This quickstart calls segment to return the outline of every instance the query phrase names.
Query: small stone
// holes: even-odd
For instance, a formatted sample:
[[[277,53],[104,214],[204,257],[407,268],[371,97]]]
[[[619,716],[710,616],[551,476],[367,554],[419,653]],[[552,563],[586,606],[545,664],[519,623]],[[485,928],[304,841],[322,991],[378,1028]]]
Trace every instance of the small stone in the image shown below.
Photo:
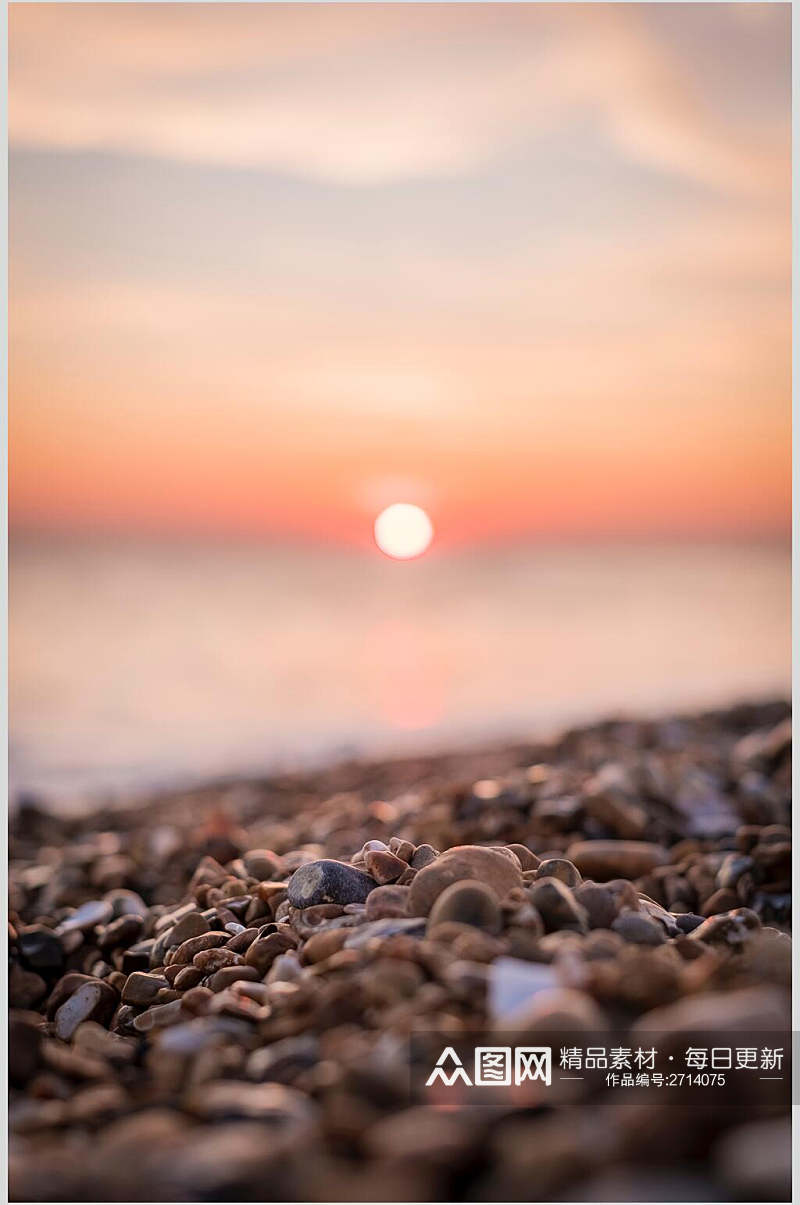
[[[55,1033],[62,1041],[69,1041],[80,1024],[90,1020],[104,1023],[108,1021],[116,1008],[119,998],[116,991],[103,981],[94,979],[82,984],[60,1007],[55,1014]]]
[[[146,970],[151,964],[151,959],[155,945],[155,940],[151,938],[139,942],[123,951],[121,968],[124,973],[129,974],[136,970]]]
[[[266,881],[277,880],[281,873],[281,860],[273,851],[265,849],[255,849],[242,854],[242,861],[248,875],[260,881]]]
[[[476,927],[492,934],[498,934],[502,928],[502,914],[496,894],[482,882],[471,880],[461,880],[450,885],[437,897],[431,909],[428,920],[428,932],[438,924],[451,921]]]
[[[157,1004],[143,1012],[133,1020],[134,1029],[142,1033],[172,1024],[180,1019],[183,1006],[186,999],[186,994],[180,999],[176,999],[164,1004]],[[201,989],[192,989],[196,991]]]
[[[365,865],[367,873],[380,885],[392,883],[400,877],[408,868],[407,863],[387,850],[385,851],[367,851],[365,858]]]
[[[565,859],[550,858],[540,862],[536,870],[536,879],[551,877],[558,879],[573,889],[581,883],[581,874],[572,862]]]
[[[17,940],[21,957],[27,968],[41,974],[48,979],[60,973],[64,961],[64,949],[58,936],[50,929],[42,925],[32,925],[20,929]]]
[[[434,861],[438,856],[438,852],[430,845],[424,843],[416,847],[409,863],[412,868],[416,870],[420,870]]]
[[[523,885],[522,874],[516,860],[504,852],[479,846],[466,845],[451,848],[419,871],[411,885],[409,899],[409,913],[418,916],[428,915],[436,899],[452,883],[463,880],[478,880],[491,890],[500,901],[513,889]]]
[[[204,972],[193,965],[181,967],[173,982],[176,990],[183,992],[188,990],[200,984],[204,976]]]
[[[139,1006],[150,1005],[160,990],[169,987],[169,981],[162,975],[139,972],[133,972],[127,978],[122,994],[123,1003]]]
[[[389,842],[389,850],[406,863],[409,864],[414,852],[415,847],[410,841],[396,837],[392,837]]]
[[[345,863],[329,859],[323,859],[299,867],[290,878],[287,887],[289,903],[295,908],[304,908],[322,903],[346,904],[353,903],[363,903],[378,884],[372,877]]]
[[[537,855],[530,850],[527,846],[517,843],[513,843],[506,847],[516,855],[523,871],[534,870],[538,867],[540,860]]]
[[[223,932],[206,932],[190,938],[170,950],[167,956],[166,964],[191,964],[196,954],[203,950],[223,945],[228,939],[228,935]]]
[[[674,912],[673,916],[677,926],[683,934],[689,934],[703,923],[704,918],[690,912],[682,913]]]
[[[261,977],[261,973],[256,967],[243,965],[224,967],[214,973],[207,981],[207,985],[212,992],[221,992],[238,981],[258,981]]]
[[[694,929],[690,935],[692,939],[710,945],[720,945],[732,947],[739,947],[749,940],[761,927],[761,922],[756,913],[747,908],[738,908],[728,912],[712,916]]]
[[[112,920],[104,929],[98,941],[99,948],[105,952],[121,947],[129,947],[137,942],[141,934],[143,926],[143,919],[135,914],[129,913]]]
[[[567,857],[576,866],[583,876],[601,881],[618,878],[636,879],[651,872],[655,867],[667,864],[669,860],[668,851],[662,846],[647,842],[623,840],[576,841],[567,849]]]
[[[257,969],[261,976],[268,971],[276,957],[295,947],[297,943],[296,939],[287,928],[283,928],[253,942],[249,947],[244,957],[246,965]]]
[[[393,884],[378,887],[368,895],[365,906],[365,917],[369,921],[390,917],[403,917],[407,915],[408,898],[410,887]]]
[[[106,900],[92,900],[83,904],[56,928],[56,933],[62,935],[76,930],[86,932],[99,925],[105,924],[112,919],[113,911],[112,905]]]
[[[618,905],[614,894],[605,886],[594,883],[583,883],[574,890],[574,895],[579,904],[586,910],[590,929],[610,929],[618,913]]]
[[[663,944],[666,939],[664,928],[655,920],[651,917],[639,912],[628,911],[621,914],[611,925],[611,929],[622,937],[625,941],[645,945],[655,946]]]
[[[242,965],[244,961],[243,957],[224,947],[198,952],[193,961],[193,965],[203,971],[204,975],[210,975],[228,966]]]
[[[586,911],[573,895],[571,891],[561,880],[554,878],[546,878],[535,881],[529,889],[531,902],[541,916],[547,932],[565,929],[581,932],[586,932],[588,928],[588,917]]]
[[[172,928],[167,931],[166,940],[166,948],[172,948],[180,945],[192,938],[208,933],[210,929],[209,923],[199,911],[193,911],[182,917]]]
[[[305,943],[302,951],[303,961],[310,964],[314,964],[325,960],[344,946],[345,941],[351,934],[351,930],[347,928],[334,928],[311,936]]]
[[[180,1003],[183,1010],[190,1015],[201,1016],[206,1014],[214,993],[207,987],[201,985],[190,988],[183,993]]]

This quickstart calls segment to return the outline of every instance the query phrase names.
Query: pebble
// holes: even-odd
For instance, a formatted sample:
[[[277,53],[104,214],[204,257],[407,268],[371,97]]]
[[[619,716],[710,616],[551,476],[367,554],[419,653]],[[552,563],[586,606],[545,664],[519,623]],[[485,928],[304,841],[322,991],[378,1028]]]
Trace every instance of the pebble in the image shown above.
[[[56,934],[63,935],[75,931],[85,931],[107,923],[112,918],[113,912],[112,904],[105,900],[95,900],[84,903],[79,907],[65,920],[60,923],[55,930]]]
[[[455,846],[439,856],[421,869],[411,885],[408,907],[411,915],[427,916],[435,901],[442,892],[453,883],[462,880],[479,880],[501,900],[515,887],[522,887],[523,883],[521,871],[516,861],[500,851],[477,846]]]
[[[365,906],[365,917],[369,921],[391,917],[401,917],[407,915],[409,887],[393,884],[378,887],[368,895]]]
[[[565,859],[549,858],[540,862],[536,870],[536,878],[557,878],[571,888],[577,887],[581,882],[581,875],[573,863]]]
[[[760,927],[761,923],[756,913],[747,908],[739,908],[728,912],[710,917],[690,932],[691,939],[711,945],[719,945],[737,947],[748,941]]]
[[[387,850],[385,851],[367,851],[365,858],[365,865],[367,873],[380,885],[384,885],[395,882],[408,868],[407,863]]]
[[[535,881],[529,888],[530,901],[543,920],[546,932],[565,929],[584,933],[588,928],[588,916],[586,911],[566,885],[558,878],[543,878]]]
[[[655,946],[663,944],[666,940],[666,936],[663,926],[651,917],[639,912],[628,911],[623,913],[612,922],[611,929],[626,941],[644,945]]]
[[[578,903],[585,909],[590,929],[610,929],[618,913],[618,904],[614,893],[605,886],[594,883],[583,883],[574,890],[574,896]]]
[[[161,989],[170,987],[167,978],[161,975],[141,972],[134,972],[127,977],[122,993],[123,1003],[139,1006],[149,1005]]]
[[[117,992],[102,980],[93,979],[80,985],[60,1006],[55,1013],[54,1021],[56,1035],[63,1041],[69,1041],[80,1024],[91,1020],[103,1023],[108,1021],[118,1002]]]
[[[324,903],[344,904],[363,903],[378,884],[372,877],[345,863],[329,859],[322,859],[299,867],[289,879],[287,889],[289,902],[295,908],[305,908]]]
[[[651,872],[655,867],[667,864],[669,857],[667,850],[660,845],[648,842],[621,840],[576,841],[568,847],[567,856],[584,877],[603,881],[618,878],[636,879]]]
[[[451,884],[436,898],[431,909],[428,920],[428,931],[434,929],[437,924],[450,921],[474,926],[492,934],[498,934],[502,928],[502,914],[496,894],[481,881],[463,880]]]
[[[65,953],[60,939],[52,930],[42,925],[32,925],[20,929],[17,940],[22,959],[29,969],[50,978],[60,972],[64,963]]]
[[[438,851],[428,844],[424,843],[416,847],[410,861],[410,866],[416,870],[420,870],[429,865],[438,857]]]
[[[281,870],[281,859],[271,850],[261,849],[248,851],[242,855],[242,862],[248,875],[261,881],[277,880],[280,876]]]

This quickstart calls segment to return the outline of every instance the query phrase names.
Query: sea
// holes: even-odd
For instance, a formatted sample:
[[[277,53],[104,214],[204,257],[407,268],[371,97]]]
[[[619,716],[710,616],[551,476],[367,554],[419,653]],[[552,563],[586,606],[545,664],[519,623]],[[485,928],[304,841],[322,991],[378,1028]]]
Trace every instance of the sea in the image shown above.
[[[611,716],[646,716],[790,694],[790,548],[782,542],[551,543],[430,552],[416,561],[392,562],[380,553],[323,546],[27,534],[10,540],[9,603],[10,792],[12,803],[25,795],[67,810],[203,781],[300,768],[354,755],[382,756],[541,736],[565,725]]]

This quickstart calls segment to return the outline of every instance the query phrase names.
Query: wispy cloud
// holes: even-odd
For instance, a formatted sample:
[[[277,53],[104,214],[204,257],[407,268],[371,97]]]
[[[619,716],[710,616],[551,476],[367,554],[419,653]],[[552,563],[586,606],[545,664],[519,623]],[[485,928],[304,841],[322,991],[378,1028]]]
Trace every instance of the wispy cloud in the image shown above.
[[[123,152],[239,167],[262,168],[356,185],[475,172],[493,159],[556,131],[569,134],[577,124],[593,123],[611,152],[658,170],[722,187],[762,192],[788,171],[787,122],[748,134],[737,119],[724,120],[702,99],[680,59],[633,6],[508,6],[501,15],[472,6],[315,6],[313,13],[264,4],[232,12],[207,6],[16,6],[11,12],[11,144]],[[745,39],[753,33],[721,9],[719,19]]]

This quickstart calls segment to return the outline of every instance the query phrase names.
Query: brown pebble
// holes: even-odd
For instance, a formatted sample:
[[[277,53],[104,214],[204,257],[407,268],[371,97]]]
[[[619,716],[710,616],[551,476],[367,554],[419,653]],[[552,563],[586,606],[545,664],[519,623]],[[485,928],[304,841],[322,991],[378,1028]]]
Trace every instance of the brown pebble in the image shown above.
[[[586,932],[588,928],[588,917],[586,911],[568,888],[560,879],[552,878],[539,879],[530,886],[529,891],[531,903],[540,915],[548,932],[565,929],[581,932]]]
[[[180,967],[178,973],[173,982],[175,988],[179,991],[183,992],[196,986],[201,982],[204,976],[204,972],[194,965]]]
[[[220,992],[239,980],[248,980],[255,981],[261,978],[261,974],[257,968],[252,966],[229,966],[216,971],[207,981],[207,985],[212,992]]]
[[[667,937],[663,926],[651,917],[638,912],[628,911],[621,914],[612,924],[612,931],[620,935],[625,941],[640,944],[654,946],[663,944]]]
[[[306,941],[302,949],[302,957],[304,962],[311,964],[322,962],[343,947],[345,941],[352,934],[352,930],[348,928],[330,929],[312,936]]]
[[[566,859],[550,858],[540,862],[536,872],[536,879],[551,877],[558,879],[571,888],[577,887],[581,882],[581,874],[572,862]]]
[[[224,948],[239,954],[243,954],[255,940],[258,934],[258,928],[254,927],[250,927],[231,937]]]
[[[185,1012],[198,1016],[203,1015],[207,1012],[209,1003],[213,998],[214,993],[208,988],[204,986],[194,986],[184,992],[181,1001],[182,1008]],[[195,971],[195,967],[185,969]]]
[[[518,843],[512,843],[506,847],[513,852],[519,860],[522,871],[535,870],[538,866],[540,862],[540,858],[526,846]]]
[[[427,916],[437,897],[452,883],[467,879],[480,881],[486,886],[501,900],[515,887],[521,887],[523,881],[519,866],[515,859],[500,850],[471,845],[452,847],[424,867],[416,876],[410,890],[408,909],[411,916]]]
[[[122,994],[123,1003],[140,1006],[150,1004],[160,989],[169,987],[169,982],[165,976],[146,972],[133,972],[127,979]]]
[[[181,945],[190,939],[209,932],[209,923],[198,910],[188,914],[179,920],[169,931],[166,944],[168,948]]]
[[[502,928],[502,913],[496,894],[482,882],[473,880],[461,880],[450,885],[435,900],[428,917],[428,932],[437,925],[449,921],[473,926],[491,934],[498,934]]]
[[[367,899],[365,906],[365,916],[368,921],[392,917],[403,917],[407,915],[409,886],[393,885],[380,886],[371,892]]]
[[[367,851],[365,858],[365,865],[367,873],[379,884],[383,885],[394,882],[407,870],[408,866],[406,862],[388,851]]]
[[[241,965],[244,961],[243,957],[226,948],[218,948],[216,949],[200,951],[193,959],[193,965],[202,970],[205,975],[210,975],[223,968],[229,966]]]
[[[133,1022],[133,1027],[139,1032],[148,1032],[153,1029],[161,1028],[174,1023],[180,1018],[184,997],[163,1004],[155,1005],[138,1015]]]
[[[414,870],[419,870],[427,866],[437,858],[438,853],[431,845],[423,843],[415,848],[409,864]]]
[[[265,849],[255,849],[244,853],[241,860],[248,875],[261,881],[273,881],[279,878],[281,867],[281,860],[273,851]]]
[[[196,954],[203,950],[214,948],[223,945],[228,939],[228,933],[212,931],[192,937],[170,951],[167,957],[167,964],[190,964]]]
[[[590,930],[601,930],[610,929],[618,913],[618,905],[614,895],[606,886],[594,883],[584,883],[575,889],[574,894],[576,899],[586,911]]]
[[[402,839],[396,837],[392,837],[389,842],[389,850],[399,858],[408,864],[413,856],[415,847],[410,841]]]
[[[668,852],[663,846],[648,842],[621,840],[577,841],[567,848],[567,857],[577,868],[583,876],[601,881],[617,878],[635,879],[647,874],[657,866],[666,864],[669,860]]]
[[[276,957],[297,945],[296,939],[288,929],[284,928],[252,943],[245,954],[245,964],[258,970],[260,975],[265,974]]]
[[[734,947],[738,947],[750,939],[762,926],[758,914],[747,908],[738,908],[728,912],[712,916],[694,929],[689,936],[692,940],[715,946],[720,945]]]

